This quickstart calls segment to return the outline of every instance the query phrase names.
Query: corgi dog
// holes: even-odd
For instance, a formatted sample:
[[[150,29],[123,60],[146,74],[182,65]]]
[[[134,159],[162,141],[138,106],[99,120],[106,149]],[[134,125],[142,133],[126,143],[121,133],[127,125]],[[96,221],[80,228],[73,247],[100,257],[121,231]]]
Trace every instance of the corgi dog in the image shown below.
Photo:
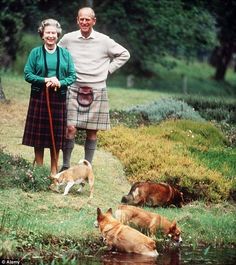
[[[102,213],[101,209],[97,207],[97,225],[102,235],[104,240],[109,248],[114,249],[121,252],[134,253],[154,257],[158,256],[158,253],[156,249],[156,244],[154,240],[148,237],[135,229],[121,223],[113,217],[111,207],[106,213]]]
[[[89,161],[85,160],[81,160],[78,165],[76,165],[56,174],[56,175],[49,178],[54,182],[50,185],[50,189],[58,191],[59,186],[64,185],[66,185],[63,195],[67,195],[72,186],[76,184],[85,184],[85,183],[87,179],[90,187],[90,198],[93,198],[94,188],[94,176],[93,172],[92,167]],[[81,186],[79,190],[78,188],[78,192],[82,190]]]
[[[148,182],[137,182],[133,184],[128,194],[122,197],[121,202],[122,203],[137,206],[144,206],[144,205],[156,207],[160,206],[162,207],[166,207],[171,205],[175,205],[177,207],[181,208],[184,202],[183,195],[184,194],[174,187],[166,183],[158,183],[152,182],[146,181]]]
[[[159,230],[169,237],[176,243],[181,243],[182,241],[180,228],[177,226],[176,221],[171,222],[166,218],[165,217],[155,213],[150,212],[138,207],[127,205],[119,205],[116,211],[115,212],[115,216],[117,220],[125,224],[132,224],[140,228],[144,228],[148,229],[152,237],[154,237],[157,231]]]

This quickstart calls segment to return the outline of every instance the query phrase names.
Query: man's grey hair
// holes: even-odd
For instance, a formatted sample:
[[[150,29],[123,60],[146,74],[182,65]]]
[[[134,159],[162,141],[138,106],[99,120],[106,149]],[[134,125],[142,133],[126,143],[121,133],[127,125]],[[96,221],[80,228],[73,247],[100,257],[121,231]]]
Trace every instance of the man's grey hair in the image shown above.
[[[84,8],[80,8],[78,11],[78,18],[79,16],[80,11],[85,10],[87,10],[90,14],[91,18],[94,18],[92,19],[96,18],[94,10],[90,7],[82,7]]]

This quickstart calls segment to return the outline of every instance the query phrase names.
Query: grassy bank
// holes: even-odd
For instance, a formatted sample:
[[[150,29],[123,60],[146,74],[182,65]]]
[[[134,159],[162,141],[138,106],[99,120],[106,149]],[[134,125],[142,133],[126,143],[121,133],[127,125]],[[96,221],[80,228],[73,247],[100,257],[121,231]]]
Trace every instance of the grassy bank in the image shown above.
[[[96,165],[95,169],[96,183],[94,200],[88,201],[89,190],[86,185],[84,192],[78,195],[74,188],[67,198],[47,190],[48,182],[46,176],[47,168],[32,169],[32,164],[17,156],[12,157],[0,151],[0,166],[1,180],[0,199],[1,218],[0,226],[1,234],[0,238],[1,246],[0,253],[5,257],[15,257],[29,259],[33,263],[43,259],[46,263],[54,259],[70,258],[87,255],[98,255],[106,250],[98,232],[93,223],[96,218],[96,208],[100,207],[104,210],[111,207],[115,210],[122,195],[128,191],[128,184],[123,176],[123,172],[119,162],[110,155],[103,152],[102,155],[104,162]],[[233,246],[236,241],[235,220],[235,206],[226,201],[216,204],[207,204],[196,201],[180,209],[168,208],[150,209],[167,217],[171,220],[176,219],[183,232],[184,246],[190,246],[194,248],[201,246],[206,247],[210,245],[212,247]],[[169,246],[168,242],[157,236],[158,249]],[[23,172],[31,172],[31,177],[23,177]],[[43,170],[44,176],[40,175]],[[35,184],[31,185],[32,179]],[[102,160],[98,155],[97,159]]]
[[[49,263],[54,259],[71,259],[80,255],[97,255],[105,250],[104,245],[100,240],[100,236],[93,223],[96,218],[96,208],[100,207],[105,210],[111,207],[115,210],[120,201],[121,197],[129,191],[130,185],[124,172],[124,163],[108,152],[101,148],[96,152],[94,161],[95,181],[95,192],[93,200],[88,201],[89,189],[86,185],[84,192],[79,194],[74,190],[66,197],[47,190],[47,178],[41,182],[39,189],[34,189],[28,183],[33,180],[24,176],[30,175],[41,176],[41,172],[35,172],[30,165],[33,160],[33,150],[28,147],[21,145],[22,136],[27,109],[29,93],[29,86],[21,77],[8,74],[2,76],[2,83],[6,97],[11,100],[9,104],[0,104],[1,117],[0,124],[0,175],[2,181],[0,191],[0,256],[30,259],[32,263],[41,260]],[[219,203],[206,203],[202,200],[189,203],[181,209],[150,209],[172,219],[176,219],[183,232],[184,245],[189,245],[193,247],[202,246],[233,246],[236,242],[236,229],[235,204],[226,200]],[[110,88],[109,93],[111,99],[110,104],[112,109],[122,109],[138,104],[143,104],[160,98],[174,95],[174,91],[166,92],[164,82],[162,89],[154,90],[147,90],[119,88]],[[219,171],[219,163],[213,163],[213,160],[218,161],[218,156],[205,156],[198,149],[192,152],[199,160],[199,165],[211,164],[212,170]],[[72,158],[72,165],[83,157],[83,146],[76,145]],[[235,179],[235,170],[229,171],[226,164],[222,174],[227,177],[225,172]],[[46,152],[44,173],[48,171],[49,163],[49,156]],[[158,246],[169,244],[159,236],[156,238]],[[209,82],[208,86],[214,89],[214,83]],[[165,144],[170,144],[168,137],[165,137]],[[21,178],[24,185],[19,185]],[[165,132],[165,127],[159,130]],[[226,98],[230,96],[226,91]],[[9,153],[14,157],[5,155]],[[206,83],[203,78],[202,84]],[[217,93],[213,93],[215,97]]]

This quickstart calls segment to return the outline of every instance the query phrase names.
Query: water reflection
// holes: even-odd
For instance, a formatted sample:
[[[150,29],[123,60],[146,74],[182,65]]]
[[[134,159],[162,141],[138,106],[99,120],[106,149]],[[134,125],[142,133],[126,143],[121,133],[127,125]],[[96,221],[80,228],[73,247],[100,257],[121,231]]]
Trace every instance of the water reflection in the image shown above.
[[[203,249],[196,249],[194,250],[186,247],[179,249],[169,249],[169,248],[159,251],[159,256],[155,258],[142,255],[121,253],[108,252],[99,257],[94,257],[79,259],[77,265],[140,265],[200,265],[204,264],[213,265],[234,265],[236,260],[236,253],[235,249],[217,249],[211,248]]]
[[[145,265],[143,264],[153,265],[157,264],[156,262],[157,258],[149,257],[143,255],[133,254],[128,254],[115,253],[111,254],[102,256],[102,264],[105,265],[121,265],[119,264],[126,265],[134,264]]]
[[[178,250],[174,250],[170,251],[170,250],[163,253],[162,253],[157,257],[150,257],[143,255],[134,254],[114,253],[107,254],[101,257],[102,263],[104,265],[129,265],[133,264],[144,265],[179,265],[180,257],[180,253]]]

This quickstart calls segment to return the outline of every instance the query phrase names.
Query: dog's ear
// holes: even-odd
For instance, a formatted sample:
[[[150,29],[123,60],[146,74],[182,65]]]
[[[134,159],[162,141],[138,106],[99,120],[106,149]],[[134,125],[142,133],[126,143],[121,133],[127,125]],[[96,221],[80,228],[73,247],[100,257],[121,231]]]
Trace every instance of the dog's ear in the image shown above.
[[[100,208],[97,208],[97,220],[98,222],[102,220],[103,219],[103,215],[102,212]]]
[[[112,214],[112,208],[109,208],[107,211],[107,213]]]
[[[176,224],[177,226],[176,221],[177,220],[174,220],[171,225],[170,227],[170,231],[175,231],[176,229]]]
[[[102,212],[100,208],[97,208],[97,217],[101,216],[102,214]]]

